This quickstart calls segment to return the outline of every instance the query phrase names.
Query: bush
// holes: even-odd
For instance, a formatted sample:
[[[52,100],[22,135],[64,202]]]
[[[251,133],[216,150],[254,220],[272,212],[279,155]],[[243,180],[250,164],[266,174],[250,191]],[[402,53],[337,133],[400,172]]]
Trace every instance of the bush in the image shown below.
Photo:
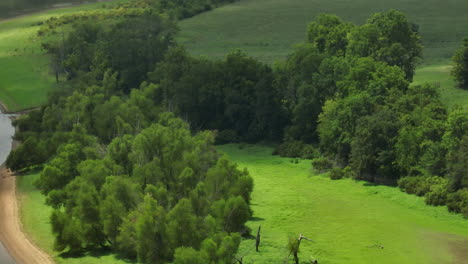
[[[353,179],[357,178],[357,174],[355,170],[353,170],[350,166],[346,166],[343,170],[344,177],[349,178],[353,178]]]
[[[402,191],[411,194],[415,194],[419,196],[423,196],[430,192],[432,186],[441,184],[446,186],[447,182],[444,178],[437,176],[409,176],[398,179],[398,185]]]
[[[437,206],[441,205],[445,205],[447,201],[447,184],[445,184],[441,183],[441,184],[432,185],[429,192],[425,194],[425,200],[426,204],[431,205]]]
[[[406,177],[400,178],[398,181],[398,185],[401,190],[409,194],[416,194],[416,190],[418,185],[418,181],[419,181],[421,177],[408,176]]]
[[[217,134],[215,144],[219,144],[236,143],[240,142],[240,138],[235,130],[229,129],[225,130],[223,130]]]
[[[448,194],[447,197],[447,204],[449,211],[458,213],[462,213],[465,217],[466,218],[468,218],[468,188],[463,188],[465,189],[458,190],[457,192]]]
[[[339,168],[336,167],[331,170],[329,175],[332,180],[336,180],[341,179],[345,176],[344,175],[343,169]]]
[[[312,167],[317,171],[320,173],[321,173],[325,172],[333,168],[333,164],[328,158],[324,157],[320,157],[312,160]]]
[[[292,140],[291,141],[287,141],[277,146],[275,150],[274,150],[272,154],[275,155],[279,155],[282,157],[299,158],[308,159],[312,159],[319,156],[319,152],[317,148],[310,144],[306,144],[300,141]]]

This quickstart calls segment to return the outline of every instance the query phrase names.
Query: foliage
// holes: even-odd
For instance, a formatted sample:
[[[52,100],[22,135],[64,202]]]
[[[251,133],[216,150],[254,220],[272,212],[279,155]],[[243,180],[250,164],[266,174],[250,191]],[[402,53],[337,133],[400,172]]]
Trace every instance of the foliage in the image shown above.
[[[468,38],[464,38],[462,47],[459,48],[455,53],[452,59],[453,67],[451,73],[457,83],[458,86],[463,89],[468,89]]]
[[[206,132],[192,136],[186,123],[170,114],[162,112],[158,117],[157,122],[131,137],[124,136],[115,138],[101,155],[91,157],[81,151],[80,143],[66,144],[59,148],[56,156],[45,167],[37,183],[47,198],[47,203],[55,208],[51,217],[53,232],[56,236],[55,249],[59,251],[67,250],[73,252],[107,246],[127,257],[137,257],[141,263],[150,263],[173,260],[175,249],[181,247],[199,249],[205,239],[220,239],[220,247],[227,247],[225,254],[235,254],[238,243],[223,245],[237,232],[246,232],[244,225],[251,215],[249,204],[253,183],[247,171],[239,171],[236,165],[216,153],[212,146],[214,139],[212,134]],[[128,158],[122,159],[116,146],[120,145],[128,140]],[[227,256],[218,256],[214,259],[208,258],[211,262]]]
[[[330,179],[335,180],[341,179],[345,176],[343,170],[343,169],[336,167],[332,169],[331,169],[329,173],[329,175]]]
[[[314,145],[310,144],[306,144],[303,142],[295,140],[290,140],[292,141],[288,141],[284,142],[277,146],[273,152],[273,155],[279,155],[283,157],[299,158],[308,159],[312,159],[318,156],[319,156],[318,150]]]
[[[312,168],[321,173],[333,168],[333,162],[328,158],[324,156],[322,156],[312,160],[311,165],[312,163]]]

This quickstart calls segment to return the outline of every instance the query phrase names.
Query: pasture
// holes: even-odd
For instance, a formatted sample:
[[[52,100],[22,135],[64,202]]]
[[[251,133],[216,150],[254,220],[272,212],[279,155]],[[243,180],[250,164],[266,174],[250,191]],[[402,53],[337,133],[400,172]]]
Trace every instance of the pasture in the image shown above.
[[[468,36],[468,18],[465,11],[468,7],[468,2],[456,0],[439,1],[435,0],[422,1],[414,0],[375,1],[367,0],[288,0],[242,0],[233,4],[227,5],[183,21],[180,24],[181,31],[179,35],[179,40],[192,54],[213,57],[221,57],[233,49],[239,48],[265,62],[272,62],[283,59],[290,52],[293,45],[304,40],[307,25],[320,13],[330,13],[338,15],[345,20],[358,24],[364,23],[371,14],[392,9],[396,9],[407,14],[410,21],[418,24],[425,48],[424,53],[424,64],[432,64],[445,63],[452,56],[454,51],[461,43],[463,37]]]
[[[262,226],[260,253],[255,252],[255,239],[243,240],[238,256],[248,253],[243,263],[283,263],[288,254],[287,247],[288,235],[297,236],[301,233],[315,241],[302,241],[299,255],[302,261],[309,260],[312,255],[322,264],[352,264],[377,263],[382,264],[447,263],[468,264],[468,223],[462,216],[449,213],[445,207],[435,207],[425,205],[423,198],[405,194],[397,188],[385,186],[374,186],[364,182],[347,179],[335,181],[330,180],[326,175],[319,175],[312,171],[309,160],[302,160],[296,164],[290,159],[271,155],[272,149],[268,147],[254,146],[225,145],[218,148],[225,153],[242,168],[246,167],[254,180],[254,188],[252,206],[254,217],[248,224],[254,236],[259,225]],[[375,245],[382,245],[383,250]]]
[[[49,10],[2,21],[0,19],[0,102],[10,111],[16,111],[38,106],[46,102],[48,93],[57,87],[54,76],[51,73],[48,57],[41,48],[40,44],[40,40],[37,34],[41,22],[53,16],[58,16],[88,10],[94,10],[102,8],[103,3],[88,4],[60,9]]]

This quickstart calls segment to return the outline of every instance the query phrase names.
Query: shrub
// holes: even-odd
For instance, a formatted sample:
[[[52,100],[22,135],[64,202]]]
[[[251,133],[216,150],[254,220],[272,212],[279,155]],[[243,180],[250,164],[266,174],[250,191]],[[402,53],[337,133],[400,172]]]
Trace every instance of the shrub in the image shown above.
[[[346,166],[343,170],[344,177],[349,178],[353,178],[353,179],[357,178],[357,174],[355,170],[353,170],[350,166]]]
[[[421,179],[422,177],[407,176],[407,177],[400,178],[398,181],[398,185],[401,190],[409,194],[416,194],[417,186],[418,188],[418,183]]]
[[[457,192],[448,194],[447,197],[447,204],[449,211],[458,213],[462,213],[465,217],[466,218],[468,218],[468,188],[463,188],[465,189],[458,190]]]
[[[319,156],[319,152],[317,148],[310,144],[306,144],[300,141],[292,140],[290,140],[278,145],[272,154],[275,155],[279,155],[283,157],[298,158],[308,159],[312,159]]]
[[[425,194],[425,200],[426,204],[431,205],[437,206],[440,205],[445,205],[447,201],[447,184],[442,183],[440,184],[432,185],[429,192]]]
[[[240,141],[240,138],[235,130],[229,129],[225,130],[223,130],[218,133],[216,137],[216,141],[215,144],[237,143]]]
[[[437,176],[409,176],[398,179],[398,185],[400,189],[410,194],[415,194],[419,196],[423,196],[430,192],[432,186],[441,184],[446,186],[447,182],[444,178]]]
[[[317,171],[320,173],[322,173],[328,170],[329,170],[333,167],[333,163],[326,157],[320,157],[312,160],[312,167]]]
[[[332,180],[336,180],[341,179],[345,176],[344,175],[343,169],[336,167],[331,170],[329,175]]]

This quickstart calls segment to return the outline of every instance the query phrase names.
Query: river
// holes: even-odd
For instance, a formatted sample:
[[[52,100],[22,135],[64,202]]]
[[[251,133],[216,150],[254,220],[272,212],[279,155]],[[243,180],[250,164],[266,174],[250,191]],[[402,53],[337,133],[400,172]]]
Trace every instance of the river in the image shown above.
[[[15,132],[14,128],[8,115],[4,114],[0,110],[0,164],[4,163],[8,155],[11,150],[12,142],[12,138]],[[8,253],[3,245],[0,242],[0,264],[13,264],[15,263],[12,258]]]

